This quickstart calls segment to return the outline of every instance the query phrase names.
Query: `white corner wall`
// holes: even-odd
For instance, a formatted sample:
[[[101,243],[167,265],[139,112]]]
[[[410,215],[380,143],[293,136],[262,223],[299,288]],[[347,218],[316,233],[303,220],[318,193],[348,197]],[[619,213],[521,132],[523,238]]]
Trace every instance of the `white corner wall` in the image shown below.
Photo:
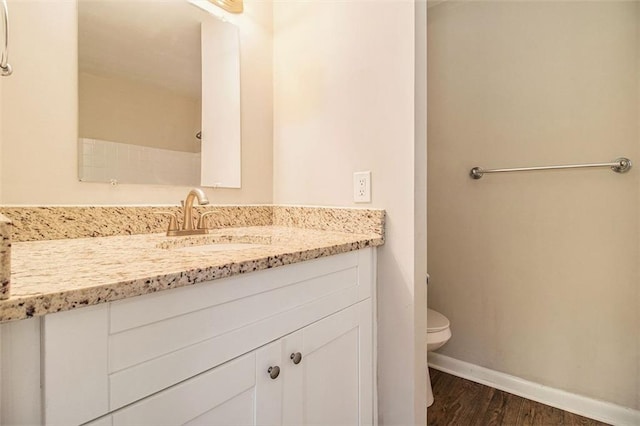
[[[451,319],[452,340],[439,351],[449,357],[568,392],[640,410],[638,361],[640,356],[639,250],[640,170],[637,166],[624,176],[607,170],[554,171],[490,175],[476,181],[467,176],[472,166],[491,168],[612,161],[622,155],[638,163],[640,152],[639,130],[638,2],[445,2],[429,9],[428,27],[429,175],[429,305]]]
[[[77,160],[77,17],[75,1],[65,0],[9,1],[11,19],[10,32],[11,47],[10,58],[15,74],[3,80],[2,94],[0,184],[1,204],[176,204],[185,197],[188,187],[151,185],[117,185],[79,182]],[[228,18],[240,28],[241,61],[242,137],[242,189],[206,189],[212,203],[268,203],[272,201],[272,35],[272,3],[256,0],[247,0],[244,14]]]
[[[378,1],[311,2],[285,1],[274,3],[274,202],[285,204],[352,206],[352,173],[369,169],[372,173],[372,203],[362,206],[386,208],[387,213],[386,244],[379,249],[378,264],[378,380],[379,420],[381,424],[424,425],[426,421],[426,361],[423,350],[425,327],[423,319],[426,308],[422,280],[416,280],[416,233],[424,234],[426,223],[419,219],[414,194],[425,189],[420,174],[426,166],[423,155],[425,148],[416,145],[416,111],[415,2]]]
[[[414,367],[417,377],[421,377],[422,372],[426,370],[427,290],[426,286],[427,264],[427,1],[415,1],[415,8],[415,119],[414,172],[414,309],[414,337],[415,345],[414,352],[415,362]],[[415,412],[419,413],[424,409],[426,394],[426,379],[416,381],[415,387],[414,402]],[[418,415],[417,420],[423,421]]]

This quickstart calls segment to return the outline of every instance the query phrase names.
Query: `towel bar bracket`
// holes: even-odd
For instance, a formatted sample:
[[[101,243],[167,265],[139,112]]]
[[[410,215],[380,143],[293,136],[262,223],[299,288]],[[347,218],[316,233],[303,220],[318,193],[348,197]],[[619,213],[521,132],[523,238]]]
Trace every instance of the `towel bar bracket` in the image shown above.
[[[0,9],[2,13],[4,43],[0,56],[0,76],[9,76],[12,74],[13,70],[11,66],[8,62],[8,42],[9,32],[8,11],[7,0],[1,0]]]

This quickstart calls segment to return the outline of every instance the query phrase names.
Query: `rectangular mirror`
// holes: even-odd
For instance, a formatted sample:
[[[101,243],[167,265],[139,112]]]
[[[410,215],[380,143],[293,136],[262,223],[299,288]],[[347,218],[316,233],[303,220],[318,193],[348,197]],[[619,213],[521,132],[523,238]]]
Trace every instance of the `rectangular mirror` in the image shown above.
[[[240,97],[239,38],[237,28],[184,0],[132,1],[104,0],[78,0],[78,91],[79,95],[78,164],[80,181],[240,188]]]

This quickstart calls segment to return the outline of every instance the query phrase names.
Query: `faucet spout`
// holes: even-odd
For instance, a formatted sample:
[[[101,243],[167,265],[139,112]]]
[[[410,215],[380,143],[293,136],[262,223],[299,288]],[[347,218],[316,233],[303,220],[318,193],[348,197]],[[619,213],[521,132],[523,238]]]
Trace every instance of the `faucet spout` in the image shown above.
[[[194,229],[193,218],[193,208],[194,200],[197,198],[199,205],[205,205],[209,204],[209,201],[205,194],[202,190],[198,188],[193,188],[188,194],[185,200],[183,210],[184,210],[183,225],[183,230],[190,231]]]

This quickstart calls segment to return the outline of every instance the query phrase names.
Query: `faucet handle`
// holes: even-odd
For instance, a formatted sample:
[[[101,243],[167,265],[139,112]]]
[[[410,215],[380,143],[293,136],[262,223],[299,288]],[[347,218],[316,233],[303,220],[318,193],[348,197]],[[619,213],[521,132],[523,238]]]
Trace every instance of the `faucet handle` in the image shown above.
[[[205,218],[209,215],[212,215],[218,212],[214,211],[208,211],[203,213],[199,216],[199,217],[196,229],[207,229],[206,224]]]
[[[170,218],[168,227],[167,232],[168,234],[173,231],[177,231],[178,229],[177,221],[177,217],[175,213],[166,211],[162,211],[158,212],[154,212],[154,214],[159,215],[169,216]]]

